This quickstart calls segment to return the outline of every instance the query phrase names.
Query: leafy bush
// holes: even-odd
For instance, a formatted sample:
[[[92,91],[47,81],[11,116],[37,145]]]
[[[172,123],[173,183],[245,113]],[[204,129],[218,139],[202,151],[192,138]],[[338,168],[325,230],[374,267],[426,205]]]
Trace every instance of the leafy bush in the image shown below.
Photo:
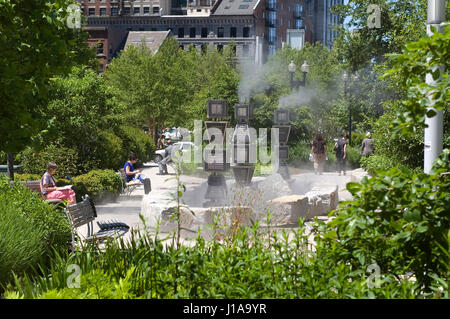
[[[353,132],[352,133],[352,145],[356,147],[360,147],[362,143],[362,141],[366,138],[365,134],[367,133]]]
[[[140,162],[146,162],[153,158],[156,147],[152,138],[141,130],[137,128],[128,126],[121,126],[119,130],[115,134],[120,137],[123,143],[123,149],[121,167],[127,161],[130,153],[133,152],[138,156]]]
[[[300,143],[296,143],[298,144],[292,145],[289,148],[289,163],[293,164],[294,165],[299,165],[310,162],[309,161],[309,155],[311,152],[311,147],[308,145]]]
[[[68,175],[72,176],[78,174],[79,170],[78,163],[78,155],[75,150],[61,146],[51,144],[42,150],[37,152],[28,146],[25,150],[18,154],[18,161],[21,166],[23,173],[30,174],[37,174],[42,176],[46,170],[48,162],[55,162],[58,166],[58,168],[55,177],[64,177]]]
[[[111,170],[93,170],[88,173],[73,178],[74,183],[72,188],[76,194],[77,201],[81,201],[83,196],[87,194],[95,201],[100,201],[104,199],[109,199],[117,197],[120,193],[122,189],[122,183],[120,175],[115,172]]]
[[[33,174],[14,174],[14,180],[17,181],[31,181],[40,180],[42,176],[43,175]]]
[[[391,169],[392,168],[400,166],[391,158],[383,155],[377,155],[373,154],[372,156],[366,157],[362,156],[360,160],[360,164],[362,168],[364,168],[369,174],[373,176],[376,175],[376,171],[387,171]]]
[[[29,266],[37,263],[44,252],[44,244],[41,239],[43,236],[43,230],[30,222],[29,218],[19,213],[12,202],[7,202],[2,200],[0,203],[0,267],[0,285],[4,284],[12,278],[12,271],[20,273],[26,270]]]
[[[36,277],[17,278],[14,284],[9,286],[5,298],[165,298],[365,298],[369,297],[390,298],[413,298],[414,283],[404,279],[397,280],[392,276],[385,276],[382,289],[373,290],[368,287],[365,270],[352,271],[351,265],[344,263],[335,263],[332,252],[324,249],[320,244],[317,251],[309,251],[304,223],[300,220],[300,227],[291,234],[292,241],[288,241],[288,235],[285,231],[280,235],[275,232],[259,231],[257,223],[251,228],[243,228],[233,234],[233,239],[225,244],[217,241],[207,242],[199,236],[193,247],[185,246],[176,247],[173,243],[165,245],[162,241],[148,234],[138,237],[132,236],[130,242],[122,240],[107,243],[105,248],[101,253],[94,247],[87,247],[78,253],[58,258],[48,267],[49,271]],[[66,284],[69,274],[66,266],[70,264],[78,264],[81,268],[80,288],[68,289]]]
[[[335,214],[336,218],[326,225],[326,230],[322,231],[328,242],[327,247],[336,254],[336,262],[346,262],[357,268],[366,267],[375,262],[383,271],[399,278],[411,272],[417,281],[420,290],[430,292],[432,284],[437,277],[447,282],[449,274],[449,240],[450,216],[447,211],[450,204],[450,181],[448,175],[441,175],[450,170],[449,152],[447,148],[436,162],[431,175],[411,172],[410,170],[395,168],[369,179],[365,177],[361,183],[347,183],[347,189],[354,195],[354,200],[341,204]]]
[[[44,202],[38,193],[32,191],[19,183],[15,184],[10,184],[9,179],[0,174],[0,199],[1,215],[0,222],[2,247],[0,249],[0,254],[6,254],[10,255],[12,259],[8,261],[6,257],[0,255],[0,268],[11,267],[7,274],[12,270],[21,271],[33,265],[33,262],[42,257],[45,259],[55,250],[67,249],[69,243],[71,239],[71,229],[67,219],[62,211],[56,207]],[[1,274],[5,274],[2,269]],[[29,253],[28,257],[24,256]],[[17,249],[16,253],[13,249]]]
[[[360,160],[361,158],[360,149],[359,147],[355,147],[349,146],[351,147],[347,147],[347,167],[352,169],[359,168],[360,166]]]
[[[124,151],[123,146],[122,140],[117,136],[113,133],[107,131],[103,131],[99,133],[97,147],[95,151],[93,156],[98,164],[95,165],[95,168],[102,169],[111,169],[115,170],[124,165],[128,158],[128,154]]]

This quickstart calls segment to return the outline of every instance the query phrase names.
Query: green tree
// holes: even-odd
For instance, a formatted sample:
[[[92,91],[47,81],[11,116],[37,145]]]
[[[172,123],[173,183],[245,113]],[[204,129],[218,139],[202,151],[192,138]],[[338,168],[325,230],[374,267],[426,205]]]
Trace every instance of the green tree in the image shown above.
[[[115,98],[126,108],[128,120],[135,124],[146,123],[149,127],[151,135],[155,138],[156,129],[160,128],[184,102],[190,95],[190,84],[183,51],[179,47],[175,38],[170,37],[164,41],[156,55],[143,44],[129,47],[117,58],[112,61],[105,75],[108,85],[112,87]]]
[[[41,111],[47,97],[50,86],[51,80],[55,75],[62,74],[70,71],[71,66],[81,61],[86,61],[91,55],[86,43],[87,35],[79,30],[68,28],[66,23],[69,15],[68,5],[77,2],[70,0],[50,0],[46,1],[34,0],[0,0],[0,75],[0,97],[2,104],[0,111],[0,150],[13,153],[19,151],[31,142],[31,138],[38,132],[46,128],[48,118],[46,113]]]
[[[426,32],[426,18],[427,0],[398,1],[382,0],[353,0],[344,5],[335,6],[334,11],[338,13],[343,19],[350,17],[349,26],[352,30],[344,28],[347,26],[337,27],[340,35],[335,44],[337,51],[349,70],[355,72],[374,61],[379,63],[385,60],[385,54],[395,52],[399,53],[406,43],[420,39]],[[378,5],[381,10],[381,28],[369,28],[368,21],[370,13],[367,12],[370,5]]]

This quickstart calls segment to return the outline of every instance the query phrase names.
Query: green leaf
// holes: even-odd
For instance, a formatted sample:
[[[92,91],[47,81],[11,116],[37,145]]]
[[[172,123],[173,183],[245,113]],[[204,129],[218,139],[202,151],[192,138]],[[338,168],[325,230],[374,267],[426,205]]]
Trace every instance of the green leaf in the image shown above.
[[[403,217],[406,221],[411,222],[418,222],[421,220],[421,216],[420,211],[416,209],[412,210],[411,210],[407,208],[404,212],[403,215]]]
[[[361,184],[354,182],[348,182],[346,186],[347,189],[350,193],[355,194],[360,191],[362,187]]]

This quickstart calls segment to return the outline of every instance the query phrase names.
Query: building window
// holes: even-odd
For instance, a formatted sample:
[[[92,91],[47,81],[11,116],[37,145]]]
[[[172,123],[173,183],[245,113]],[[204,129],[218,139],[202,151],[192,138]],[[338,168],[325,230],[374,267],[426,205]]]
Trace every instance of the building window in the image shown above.
[[[184,28],[179,28],[178,31],[178,37],[180,38],[184,38]]]
[[[223,45],[222,44],[218,44],[220,45],[217,45],[217,49],[219,53],[222,53],[223,49]]]
[[[131,7],[124,7],[124,14],[125,14],[129,15],[131,12]]]
[[[97,54],[103,54],[104,52],[104,47],[103,43],[98,43],[97,46]]]
[[[249,37],[249,27],[244,27],[243,30],[243,37]]]
[[[276,0],[269,0],[268,3],[268,9],[276,9]]]
[[[111,15],[114,16],[118,15],[118,8],[116,7],[112,7],[111,10]]]
[[[157,14],[161,11],[160,10],[159,6],[154,6],[153,9],[153,14]]]
[[[236,37],[237,32],[237,28],[235,27],[231,27],[230,30],[230,37]]]
[[[269,28],[268,37],[269,43],[275,43],[276,39],[276,28]]]
[[[144,7],[144,9],[143,13],[145,14],[149,14],[150,12],[150,7]]]
[[[274,55],[276,50],[276,46],[274,45],[269,45],[268,48],[268,55],[270,56]]]
[[[139,14],[140,12],[140,7],[134,7],[133,10],[134,15],[135,14]]]
[[[269,25],[275,26],[276,24],[276,13],[277,12],[271,11],[270,10],[268,19]]]
[[[106,8],[100,8],[100,16],[106,16]]]
[[[95,15],[95,8],[89,8],[88,11],[88,15],[91,16]]]
[[[218,27],[218,38],[223,38],[224,36],[224,28],[222,27]]]
[[[300,29],[303,28],[303,21],[302,19],[298,19],[294,21],[296,21],[296,29]]]
[[[201,32],[201,36],[202,38],[206,38],[208,34],[207,29],[206,27],[202,27]]]
[[[195,27],[191,27],[190,30],[190,38],[195,38],[196,34],[196,29]]]

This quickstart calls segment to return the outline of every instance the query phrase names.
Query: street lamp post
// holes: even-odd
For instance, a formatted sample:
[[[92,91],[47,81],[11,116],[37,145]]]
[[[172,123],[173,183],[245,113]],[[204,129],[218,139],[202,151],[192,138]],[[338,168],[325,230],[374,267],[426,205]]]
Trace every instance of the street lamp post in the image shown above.
[[[347,97],[348,89],[347,85],[349,81],[349,80],[355,82],[359,79],[357,78],[359,78],[357,73],[354,74],[350,80],[347,72],[344,72],[342,79],[344,82],[344,95],[346,99]],[[352,117],[351,102],[351,98],[348,104],[348,131],[349,141],[349,145],[351,145],[352,122]]]
[[[294,74],[296,71],[296,66],[295,64],[292,60],[291,62],[288,66],[288,70],[290,74],[290,81],[291,89],[295,88],[294,87],[298,90],[299,87],[301,86],[305,87],[306,83],[306,76],[309,71],[310,66],[309,66],[305,60],[304,63],[301,67],[301,70],[303,74],[303,80],[294,80]]]

